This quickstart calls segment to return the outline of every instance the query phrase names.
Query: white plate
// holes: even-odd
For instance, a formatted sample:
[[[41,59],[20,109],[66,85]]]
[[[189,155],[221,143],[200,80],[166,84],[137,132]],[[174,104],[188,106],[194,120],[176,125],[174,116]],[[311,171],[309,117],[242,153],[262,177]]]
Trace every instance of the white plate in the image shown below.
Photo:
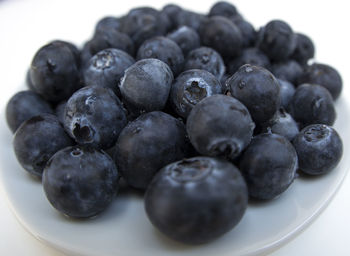
[[[86,221],[73,221],[63,217],[52,208],[46,199],[39,182],[28,176],[18,164],[14,156],[11,143],[12,135],[4,122],[3,108],[1,109],[0,124],[0,182],[6,192],[11,207],[16,216],[26,229],[36,237],[54,247],[70,254],[85,255],[188,255],[249,255],[267,252],[281,245],[297,234],[319,215],[329,202],[339,187],[350,165],[348,146],[350,141],[349,128],[350,107],[344,96],[336,103],[338,118],[335,127],[341,135],[344,143],[344,152],[342,161],[336,169],[327,175],[313,179],[298,178],[292,185],[280,198],[269,202],[250,204],[245,216],[236,228],[218,240],[210,244],[197,247],[184,246],[171,241],[164,237],[155,230],[147,219],[144,212],[141,197],[134,194],[128,194],[120,195],[106,212],[94,219]],[[7,12],[8,16],[7,20],[13,26],[1,27],[1,32],[20,31],[24,33],[0,33],[6,36],[12,35],[11,40],[4,40],[1,49],[17,49],[17,52],[3,51],[1,57],[7,60],[1,70],[7,70],[1,74],[1,92],[10,95],[17,90],[13,87],[8,90],[8,86],[18,85],[35,50],[44,42],[53,38],[71,39],[76,42],[81,41],[89,36],[90,30],[83,26],[88,15],[94,15],[90,8],[88,12],[79,14],[81,19],[72,24],[72,28],[63,27],[57,17],[61,17],[65,10],[59,3],[54,3],[57,15],[43,10],[51,10],[47,1],[35,1],[37,9],[41,10],[36,19],[30,19],[32,14],[28,10],[30,3],[18,1],[18,8],[13,8],[20,19],[10,19],[15,12]],[[95,16],[90,20],[89,29],[100,15],[97,11],[106,13],[103,4],[96,6]],[[57,19],[56,23],[48,23],[39,30],[38,28],[45,20],[49,20],[51,16]],[[33,29],[20,30],[26,21],[30,21],[30,25]],[[82,3],[74,0],[75,9]],[[123,8],[124,12],[131,7],[124,4]],[[248,8],[241,8],[243,14],[247,12]],[[4,69],[5,65],[10,63],[10,68]],[[68,19],[72,21],[72,15],[67,15]],[[254,15],[247,16],[254,21]],[[21,48],[27,39],[25,49]],[[15,65],[20,72],[16,73]],[[263,16],[256,16],[261,20]],[[332,56],[337,56],[329,51]],[[313,31],[309,29],[304,32]],[[84,31],[80,31],[80,26]],[[52,24],[56,26],[51,28]]]

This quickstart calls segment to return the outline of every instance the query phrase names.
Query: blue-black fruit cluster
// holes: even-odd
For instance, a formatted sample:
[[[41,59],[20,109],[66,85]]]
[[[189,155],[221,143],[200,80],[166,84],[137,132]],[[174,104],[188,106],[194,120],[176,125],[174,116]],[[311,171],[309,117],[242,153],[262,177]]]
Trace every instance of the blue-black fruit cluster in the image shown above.
[[[209,242],[228,232],[239,223],[249,205],[247,200],[284,200],[282,195],[295,181],[300,171],[307,175],[326,175],[337,166],[342,157],[343,147],[341,137],[332,126],[337,118],[335,105],[343,86],[341,76],[335,68],[314,60],[315,45],[308,35],[295,32],[289,24],[282,20],[272,20],[257,30],[230,2],[221,1],[214,4],[207,13],[199,13],[171,3],[158,10],[151,7],[132,8],[127,14],[118,17],[106,16],[97,22],[92,36],[80,49],[70,42],[56,40],[44,45],[35,53],[26,77],[27,90],[16,93],[9,101],[6,108],[6,117],[9,128],[14,134],[13,147],[18,161],[27,172],[41,179],[48,200],[56,210],[69,217],[84,218],[95,216],[107,208],[114,199],[122,179],[129,189],[135,189],[145,194],[144,207],[150,222],[166,236],[185,244],[200,244]]]

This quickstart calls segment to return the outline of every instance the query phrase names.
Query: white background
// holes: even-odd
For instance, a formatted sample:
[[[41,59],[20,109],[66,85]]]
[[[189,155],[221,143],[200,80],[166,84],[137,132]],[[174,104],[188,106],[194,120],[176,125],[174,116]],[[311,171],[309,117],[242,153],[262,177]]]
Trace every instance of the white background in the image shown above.
[[[0,72],[1,80],[0,111],[4,112],[4,106],[11,95],[23,86],[24,78],[28,66],[36,50],[48,41],[55,39],[69,40],[80,45],[91,36],[95,22],[100,18],[107,15],[119,15],[125,13],[132,7],[150,5],[159,8],[169,2],[165,1],[107,1],[103,0],[93,1],[86,1],[80,0],[74,1],[62,0],[58,1],[30,0],[0,0]],[[267,0],[261,1],[236,0],[234,3],[245,17],[254,24],[257,28],[272,19],[282,19],[290,23],[294,30],[308,34],[314,41],[316,45],[316,59],[321,62],[329,64],[338,69],[342,75],[344,82],[344,87],[348,87],[350,64],[349,50],[350,46],[349,33],[350,16],[347,1],[302,1],[298,0],[288,1]],[[270,255],[276,256],[285,255],[350,255],[349,239],[350,235],[350,206],[349,202],[350,192],[350,177],[347,177],[337,195],[327,208],[310,227],[290,242]],[[18,223],[9,208],[5,191],[0,187],[0,255],[24,255],[33,256],[50,255],[54,256],[63,255],[38,241],[23,229]],[[214,1],[172,1],[185,7],[204,12],[208,10]],[[350,96],[349,90],[346,89],[346,97]]]

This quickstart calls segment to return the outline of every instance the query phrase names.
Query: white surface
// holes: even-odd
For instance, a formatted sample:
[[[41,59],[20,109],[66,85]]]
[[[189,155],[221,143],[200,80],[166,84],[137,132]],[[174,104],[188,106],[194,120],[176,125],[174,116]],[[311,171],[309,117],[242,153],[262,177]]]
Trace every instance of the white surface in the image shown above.
[[[84,1],[31,1],[8,1],[0,2],[0,55],[1,109],[2,113],[7,100],[22,85],[26,70],[35,51],[47,41],[58,38],[80,43],[89,37],[97,19],[108,14],[119,14],[124,13],[133,6],[145,5],[142,1],[132,1],[117,4],[117,1],[102,1],[85,3]],[[235,1],[236,5],[245,16],[257,26],[265,24],[268,20],[276,18],[284,19],[290,23],[295,30],[303,32],[311,36],[315,40],[317,52],[316,59],[334,66],[341,72],[346,88],[349,77],[347,73],[349,56],[348,52],[349,38],[346,34],[349,21],[345,1],[333,1],[331,7],[329,1],[289,1]],[[334,200],[315,222],[294,240],[276,251],[271,255],[349,255],[350,251],[347,240],[350,234],[350,223],[348,219],[350,208],[347,203],[350,192],[350,180],[349,175]],[[3,188],[0,188],[0,225],[2,232],[0,232],[0,255],[62,255],[62,254],[38,242],[31,236],[17,223],[6,202],[8,198]],[[199,8],[203,11],[208,10],[211,2],[202,0],[200,6],[191,1],[183,4],[188,7]],[[11,141],[9,132],[1,120],[1,143]],[[26,198],[27,203],[34,204],[38,198],[31,198],[32,194],[22,189],[20,193]],[[39,204],[39,208],[34,206],[32,214],[40,216],[42,210],[50,210],[50,208]],[[338,110],[346,106],[345,99],[350,96],[349,90],[346,91],[338,105]],[[162,6],[167,1],[148,1],[148,4],[158,7]],[[41,219],[38,223],[52,231],[52,226],[47,224],[45,219]],[[135,247],[135,240],[130,239],[129,248]],[[277,220],[281,219],[281,211],[275,213]],[[4,166],[4,155],[1,155],[1,166]],[[296,188],[293,183],[288,195]],[[340,120],[344,125],[348,126],[347,120]],[[21,177],[30,182],[23,172]],[[282,202],[285,197],[281,197],[278,202]],[[14,171],[18,171],[18,167],[14,167]],[[8,145],[8,151],[12,150]],[[350,156],[344,156],[347,160]],[[27,182],[23,186],[31,184]],[[141,223],[141,219],[136,220]],[[100,239],[102,235],[96,237]],[[266,224],[275,224],[270,222]]]

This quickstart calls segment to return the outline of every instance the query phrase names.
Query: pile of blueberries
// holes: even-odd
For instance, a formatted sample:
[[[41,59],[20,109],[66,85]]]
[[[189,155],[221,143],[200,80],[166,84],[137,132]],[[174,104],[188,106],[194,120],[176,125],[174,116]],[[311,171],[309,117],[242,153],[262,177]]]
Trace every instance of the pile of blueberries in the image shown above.
[[[229,2],[216,2],[206,15],[183,9],[175,4],[166,5],[162,10],[146,7],[132,9],[123,17],[105,17],[97,23],[93,37],[80,49],[68,42],[58,40],[48,43],[36,52],[27,75],[28,90],[17,93],[8,102],[6,111],[8,125],[14,133],[13,147],[18,161],[27,172],[41,179],[46,196],[51,205],[65,215],[76,218],[84,218],[94,216],[101,212],[113,201],[122,179],[131,188],[145,192],[144,203],[147,216],[155,227],[172,239],[189,244],[199,244],[208,242],[231,230],[241,219],[248,205],[248,199],[269,200],[276,198],[290,186],[298,175],[325,175],[337,166],[342,156],[342,140],[332,126],[336,118],[334,103],[342,91],[342,79],[335,69],[327,65],[314,62],[314,44],[308,36],[294,32],[286,22],[274,19],[257,31]]]

